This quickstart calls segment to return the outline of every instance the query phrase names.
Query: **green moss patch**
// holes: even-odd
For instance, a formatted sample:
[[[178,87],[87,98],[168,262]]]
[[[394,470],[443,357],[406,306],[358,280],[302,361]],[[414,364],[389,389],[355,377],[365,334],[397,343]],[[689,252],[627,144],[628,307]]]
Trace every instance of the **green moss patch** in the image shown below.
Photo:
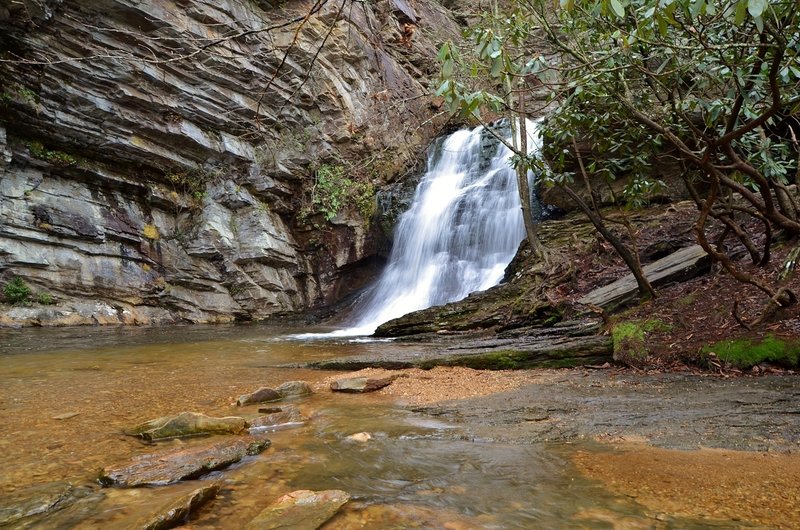
[[[614,355],[614,360],[633,366],[642,367],[650,352],[645,341],[647,333],[655,331],[667,331],[671,329],[670,325],[659,320],[652,319],[644,321],[628,321],[620,322],[613,326],[611,331]]]
[[[786,339],[778,338],[772,335],[768,335],[761,340],[745,339],[727,340],[703,347],[701,351],[702,356],[706,358],[713,353],[720,359],[740,369],[748,369],[763,362],[767,362],[790,368],[796,368],[800,359],[800,339]]]

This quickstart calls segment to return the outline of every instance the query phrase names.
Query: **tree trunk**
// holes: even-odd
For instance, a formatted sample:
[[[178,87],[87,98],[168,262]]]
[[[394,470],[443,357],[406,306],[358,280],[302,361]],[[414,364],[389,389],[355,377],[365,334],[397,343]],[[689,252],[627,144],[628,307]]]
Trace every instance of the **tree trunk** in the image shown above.
[[[574,191],[566,185],[560,185],[560,188],[581,208],[604,239],[609,242],[628,267],[636,280],[639,292],[641,296],[649,296],[656,299],[657,294],[647,279],[643,271],[639,261],[620,239],[607,229],[601,217]]]
[[[533,218],[530,187],[528,179],[528,165],[527,161],[528,145],[524,89],[519,91],[517,119],[519,124],[515,127],[514,119],[512,116],[512,127],[513,143],[518,149],[518,154],[524,162],[517,165],[516,169],[518,189],[523,220],[527,238],[534,256],[539,259],[546,259],[545,250],[538,236],[538,226]],[[517,134],[519,139],[517,142]]]

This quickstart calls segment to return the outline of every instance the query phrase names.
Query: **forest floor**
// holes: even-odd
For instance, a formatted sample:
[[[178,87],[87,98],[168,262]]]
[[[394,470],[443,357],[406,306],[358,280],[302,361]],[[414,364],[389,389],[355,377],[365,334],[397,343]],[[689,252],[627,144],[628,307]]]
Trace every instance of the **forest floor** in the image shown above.
[[[692,279],[656,288],[658,297],[606,316],[606,332],[620,321],[655,321],[662,324],[646,332],[647,359],[639,368],[681,370],[709,369],[734,374],[739,370],[719,363],[709,364],[701,355],[702,349],[724,340],[759,342],[770,335],[779,339],[797,339],[800,335],[800,304],[778,311],[762,323],[753,325],[770,303],[768,297],[756,287],[738,281],[716,263],[710,272]],[[687,202],[654,209],[633,220],[636,241],[645,264],[679,248],[695,243],[694,223],[696,218],[693,205]],[[572,262],[576,269],[571,281],[559,285],[553,292],[557,299],[573,304],[583,295],[629,272],[621,260],[607,243],[599,239],[576,253]],[[735,262],[742,271],[769,285],[786,287],[800,294],[800,272],[795,272],[782,282],[778,281],[785,259],[797,243],[779,240],[772,243],[770,263],[764,267],[752,264],[746,255]],[[767,364],[754,366],[753,371],[782,371],[781,366]],[[764,238],[753,225],[756,246],[762,245]],[[618,229],[620,236],[630,241],[624,231]]]

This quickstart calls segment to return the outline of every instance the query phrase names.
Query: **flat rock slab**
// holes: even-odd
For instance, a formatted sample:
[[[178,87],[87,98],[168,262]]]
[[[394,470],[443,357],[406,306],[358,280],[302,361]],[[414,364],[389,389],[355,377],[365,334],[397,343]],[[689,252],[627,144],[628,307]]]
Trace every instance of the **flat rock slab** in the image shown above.
[[[218,443],[211,445],[148,454],[135,457],[130,464],[123,467],[104,469],[98,481],[104,486],[133,487],[166,485],[183,480],[197,478],[209,472],[224,468],[239,461],[246,456],[258,454],[270,446],[270,441],[264,438],[248,437]]]
[[[710,270],[711,260],[707,253],[698,245],[693,245],[677,251],[644,267],[643,272],[653,287],[673,282],[685,281]],[[631,273],[603,287],[594,290],[578,300],[581,304],[598,306],[605,309],[609,309],[623,305],[634,300],[638,297],[638,287],[635,279]]]
[[[391,384],[398,376],[392,376],[384,378],[378,378],[356,377],[340,379],[331,383],[330,387],[332,391],[348,393],[365,393],[377,391]]]
[[[350,500],[350,495],[344,491],[338,490],[313,491],[309,490],[298,490],[281,497],[264,510],[246,526],[246,530],[275,530],[280,529],[303,530],[316,530],[336,514],[341,507]]]
[[[700,447],[757,451],[779,451],[796,450],[800,441],[800,388],[797,376],[772,376],[724,378],[705,375],[677,374],[634,374],[612,370],[560,370],[557,376],[499,394],[421,406],[413,409],[462,426],[475,438],[510,444],[530,444],[591,439],[608,440],[647,440],[653,445],[666,448],[692,450]]]
[[[200,413],[190,412],[184,412],[174,416],[166,416],[147,421],[123,432],[128,435],[136,436],[148,441],[205,434],[240,434],[247,428],[247,423],[242,417],[211,417]]]
[[[387,355],[378,354],[344,357],[310,363],[304,366],[321,369],[346,370],[359,370],[365,368],[380,368],[389,369],[420,368],[427,369],[436,366],[463,366],[479,369],[496,369],[573,367],[583,365],[599,365],[613,360],[613,346],[610,337],[596,334],[600,327],[598,319],[587,319],[579,321],[562,322],[550,327],[529,328],[519,333],[480,338],[459,335],[456,341],[450,336],[414,341],[418,348],[391,351]]]

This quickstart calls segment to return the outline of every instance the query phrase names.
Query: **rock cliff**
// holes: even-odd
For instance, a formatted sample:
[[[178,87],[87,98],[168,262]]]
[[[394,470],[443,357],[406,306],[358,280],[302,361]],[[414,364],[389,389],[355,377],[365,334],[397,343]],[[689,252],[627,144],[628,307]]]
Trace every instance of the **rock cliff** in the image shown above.
[[[369,280],[379,259],[382,236],[373,216],[374,191],[394,182],[415,163],[435,131],[429,119],[435,112],[426,78],[436,73],[435,46],[459,31],[449,11],[431,0],[362,2],[347,0],[269,2],[265,0],[99,0],[85,3],[54,0],[24,0],[0,9],[0,284],[21,276],[41,303],[2,308],[0,324],[41,324],[205,322],[258,319],[281,313],[304,311],[335,302]],[[360,190],[359,205],[347,203],[322,213],[315,171],[322,167],[342,168],[338,185]]]

